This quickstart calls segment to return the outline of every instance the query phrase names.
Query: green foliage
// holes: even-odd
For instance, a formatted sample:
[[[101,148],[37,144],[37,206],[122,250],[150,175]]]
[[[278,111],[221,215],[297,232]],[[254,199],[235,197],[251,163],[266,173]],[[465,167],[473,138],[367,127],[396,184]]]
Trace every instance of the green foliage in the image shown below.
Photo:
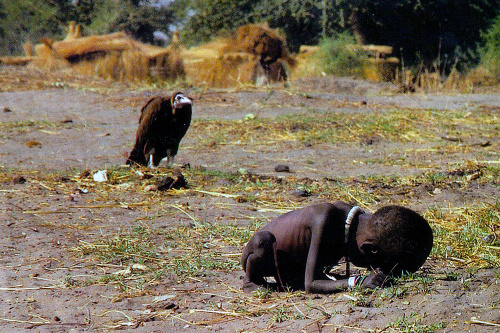
[[[195,0],[190,2],[182,1],[182,4],[192,15],[188,17],[181,31],[181,40],[188,45],[194,45],[207,42],[212,38],[221,35],[227,34],[239,26],[248,23],[248,18],[251,13],[252,5],[255,2],[251,0]]]
[[[347,46],[356,42],[353,37],[347,33],[342,33],[340,34],[336,34],[333,38],[324,39],[319,43],[320,48],[319,52],[315,55],[322,71],[328,74],[332,74],[338,76],[343,76],[358,75],[362,73],[363,67],[363,61],[366,57],[359,51],[349,50]]]
[[[289,49],[293,52],[298,50],[300,45],[314,45],[320,42],[324,48],[333,47],[329,37],[347,29],[352,32],[357,41],[369,44],[389,45],[394,47],[394,55],[403,57],[406,65],[422,64],[427,67],[437,66],[445,71],[455,67],[460,70],[480,61],[496,75],[500,72],[498,58],[500,19],[494,18],[499,14],[500,0],[481,0],[473,2],[466,0],[417,1],[413,0],[380,1],[370,0],[359,1],[337,0],[257,0],[176,0],[165,6],[159,6],[152,0],[21,0],[16,1],[0,0],[0,52],[5,55],[21,54],[21,43],[30,40],[37,43],[41,37],[62,38],[69,21],[75,21],[82,25],[88,34],[102,34],[121,30],[144,42],[153,43],[153,31],[167,32],[176,27],[180,30],[181,40],[187,46],[203,43],[216,36],[232,33],[239,25],[250,23],[268,23],[270,27],[280,29],[286,36]],[[345,55],[337,55],[332,62],[347,62],[347,66],[352,66],[352,57]],[[484,44],[478,52],[477,46],[483,36]],[[493,25],[481,36],[494,19]]]
[[[7,55],[18,55],[22,53],[22,44],[28,40],[36,43],[43,37],[59,39],[64,37],[69,22],[74,21],[82,25],[85,34],[100,34],[118,31],[125,31],[135,38],[144,42],[153,43],[153,31],[158,30],[168,31],[168,26],[175,20],[169,7],[156,7],[150,6],[150,0],[80,0],[76,2],[69,0],[22,0],[16,1],[0,0],[0,54]]]
[[[0,20],[3,20],[6,16],[5,12],[4,11],[4,7],[1,1],[0,4]],[[4,38],[5,34],[5,31],[3,27],[1,25],[0,28],[0,38]]]
[[[313,0],[295,0],[289,1],[283,0],[279,1],[267,0],[256,1],[250,22],[256,23],[261,22],[268,22],[271,27],[280,28],[286,35],[288,46],[292,51],[298,51],[301,44],[317,44],[322,32],[322,22],[327,20],[322,19],[322,7],[324,2]]]
[[[496,78],[500,77],[500,15],[498,15],[493,22],[489,29],[482,36],[484,43],[480,50],[481,56],[481,62]]]
[[[186,21],[181,32],[182,40],[189,45],[193,45],[208,41],[214,37],[230,33],[241,25],[251,23],[268,23],[270,27],[279,29],[285,33],[289,49],[293,51],[298,51],[299,47],[304,44],[312,45],[317,43],[322,36],[330,35],[336,31],[335,24],[339,24],[345,20],[338,15],[344,11],[336,9],[337,0],[325,0],[320,2],[312,0],[282,0],[278,1],[266,0],[255,1],[251,0],[196,0],[192,1],[176,0],[173,6],[175,11],[186,15]]]
[[[173,14],[169,7],[154,7],[149,5],[150,0],[138,0],[132,1],[122,0],[116,1],[96,0],[96,10],[93,18],[88,28],[89,32],[93,34],[101,34],[119,31],[124,31],[136,39],[150,44],[154,44],[153,31],[160,30],[168,31],[168,25],[173,22]]]
[[[7,0],[0,0],[0,4],[3,8],[4,17],[0,17],[0,29],[4,31],[4,36],[0,41],[0,52],[4,55],[21,54],[21,44],[29,40],[37,41],[41,37],[45,35],[57,35],[61,33],[56,20],[56,7],[46,1],[26,0],[13,1]]]
[[[272,322],[277,323],[281,323],[286,321],[290,319],[290,317],[286,310],[284,306],[282,306],[277,308],[273,311]]]
[[[222,33],[226,34],[242,24],[268,22],[270,27],[280,29],[286,34],[288,46],[292,51],[297,51],[300,45],[313,45],[318,43],[321,39],[350,28],[358,41],[370,44],[389,45],[394,47],[396,56],[403,56],[407,64],[423,64],[428,67],[437,65],[441,68],[449,69],[458,64],[459,69],[477,61],[476,45],[479,40],[481,32],[495,16],[500,0],[483,0],[472,3],[467,0],[454,1],[448,0],[426,2],[411,0],[383,1],[367,0],[363,1],[331,0],[316,1],[310,0],[282,0],[278,1],[266,0],[255,1],[243,0],[234,1],[224,0],[196,0],[191,2],[179,0],[175,3],[181,3],[189,8],[185,13],[189,13],[182,33],[183,39],[192,44],[204,42]]]
[[[472,261],[477,265],[484,267],[500,267],[500,255],[496,249],[497,243],[488,243],[488,236],[492,234],[493,226],[499,223],[500,219],[498,212],[500,208],[500,201],[493,204],[477,210],[467,210],[452,219],[444,215],[442,219],[449,220],[446,225],[433,225],[435,239],[433,248],[431,255],[445,258],[449,257]],[[435,212],[430,211],[426,218],[430,221],[437,220]]]
[[[472,2],[468,0],[419,1],[411,0],[385,1],[374,1],[369,0],[358,2],[343,0],[342,3],[348,5],[351,16],[350,24],[353,29],[365,43],[370,44],[389,45],[394,47],[397,56],[402,55],[407,64],[416,64],[423,63],[427,68],[436,65],[450,69],[457,60],[459,68],[477,60],[475,51],[477,42],[479,41],[481,29],[484,29],[495,16],[499,4],[499,0],[482,0]]]

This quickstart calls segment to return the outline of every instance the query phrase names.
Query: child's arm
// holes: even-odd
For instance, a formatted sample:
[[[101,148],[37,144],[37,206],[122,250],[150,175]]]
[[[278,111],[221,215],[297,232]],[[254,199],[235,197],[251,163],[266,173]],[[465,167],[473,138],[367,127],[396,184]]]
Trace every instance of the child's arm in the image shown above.
[[[309,293],[331,293],[343,290],[357,286],[364,288],[374,288],[382,286],[388,277],[379,270],[376,270],[371,274],[363,278],[360,276],[353,276],[348,278],[336,280],[332,280],[324,278],[317,278],[325,275],[322,271],[323,267],[318,267],[319,257],[320,253],[319,251],[325,224],[327,219],[323,219],[315,224],[312,229],[311,242],[306,263],[305,278],[305,290]],[[332,247],[331,251],[335,251],[336,249]]]
[[[373,289],[378,287],[382,287],[387,280],[387,276],[379,270],[377,270],[367,276],[352,276],[348,278],[335,280],[325,279],[318,279],[314,277],[314,272],[312,277],[308,277],[309,266],[306,266],[305,291],[309,293],[331,293],[348,289],[357,286],[363,288]],[[307,263],[309,265],[309,259]]]
[[[312,231],[310,246],[306,263],[305,276],[305,290],[309,293],[331,293],[348,288],[348,280],[346,279],[339,280],[321,279],[315,278],[321,274],[320,269],[318,266],[318,262],[319,250],[325,221],[321,221],[321,223],[316,224]]]

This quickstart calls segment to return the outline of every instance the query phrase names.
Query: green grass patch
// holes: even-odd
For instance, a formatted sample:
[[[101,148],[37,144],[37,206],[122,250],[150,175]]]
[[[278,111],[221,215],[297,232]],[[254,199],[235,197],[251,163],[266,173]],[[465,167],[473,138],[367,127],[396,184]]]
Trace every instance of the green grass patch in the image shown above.
[[[451,210],[445,212],[435,207],[429,210],[425,216],[431,223],[435,234],[434,246],[431,255],[435,257],[451,260],[468,267],[485,268],[500,267],[500,241],[496,236],[495,231],[500,225],[500,201],[490,204],[486,204],[482,207]]]
[[[82,242],[72,250],[84,256],[91,256],[98,262],[102,264],[119,264],[124,267],[124,270],[103,276],[98,280],[103,283],[119,281],[125,283],[124,276],[134,276],[144,284],[152,283],[166,277],[184,280],[190,277],[202,277],[217,271],[232,271],[240,268],[239,257],[241,253],[237,252],[243,245],[264,222],[257,221],[243,228],[228,224],[214,224],[208,223],[192,225],[183,227],[175,227],[159,230],[153,230],[141,226],[116,235],[109,235],[93,242]]]
[[[426,142],[441,143],[447,146],[455,146],[464,140],[477,138],[492,139],[498,134],[498,122],[496,113],[487,108],[479,108],[473,112],[457,111],[452,113],[433,110],[411,109],[395,109],[383,110],[375,117],[371,114],[356,112],[350,113],[330,111],[329,112],[311,111],[307,113],[280,116],[275,118],[259,118],[247,121],[235,120],[220,120],[200,119],[194,121],[190,129],[197,138],[201,145],[228,144],[246,145],[253,144],[268,144],[269,142],[292,141],[307,143],[344,143],[359,142],[360,138],[366,137],[377,136],[383,139],[398,142],[408,142],[421,143]],[[443,141],[442,136],[456,138],[456,142]]]
[[[432,333],[442,329],[446,327],[447,325],[446,321],[441,321],[435,324],[423,324],[421,316],[418,314],[412,313],[408,316],[404,315],[402,317],[398,317],[393,323],[388,324],[386,328],[390,328],[394,331],[404,333],[404,332],[411,333]]]

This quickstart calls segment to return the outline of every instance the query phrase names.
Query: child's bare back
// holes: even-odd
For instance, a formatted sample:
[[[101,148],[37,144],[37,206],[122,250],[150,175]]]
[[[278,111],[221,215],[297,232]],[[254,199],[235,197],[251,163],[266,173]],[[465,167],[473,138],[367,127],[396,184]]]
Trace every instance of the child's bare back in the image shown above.
[[[241,261],[245,273],[244,290],[252,290],[261,285],[268,285],[265,277],[273,277],[280,288],[289,287],[295,289],[303,289],[312,293],[329,293],[357,285],[369,288],[379,287],[383,284],[388,274],[397,275],[404,271],[416,271],[425,261],[432,247],[432,230],[426,221],[418,214],[406,208],[398,206],[383,207],[374,214],[367,213],[346,203],[339,201],[333,204],[326,203],[306,207],[280,216],[255,233],[243,250]],[[325,267],[335,265],[344,256],[355,265],[371,269],[374,272],[365,278],[345,276],[336,280],[329,279],[323,271]],[[346,228],[348,216],[350,220]]]

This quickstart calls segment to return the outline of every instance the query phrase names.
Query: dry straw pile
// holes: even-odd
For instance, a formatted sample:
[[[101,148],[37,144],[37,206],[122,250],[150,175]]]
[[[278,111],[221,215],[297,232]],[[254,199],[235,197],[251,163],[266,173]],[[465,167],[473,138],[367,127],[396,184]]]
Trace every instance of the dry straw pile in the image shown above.
[[[11,65],[27,65],[48,70],[67,68],[79,73],[98,76],[114,80],[137,81],[146,81],[156,78],[160,80],[173,80],[187,77],[192,84],[216,87],[228,87],[251,83],[264,84],[270,82],[284,81],[288,78],[290,69],[296,62],[289,54],[285,45],[285,39],[276,31],[271,29],[266,25],[245,25],[240,27],[231,38],[220,38],[203,45],[187,49],[180,44],[176,34],[171,45],[167,48],[153,46],[135,41],[122,32],[81,37],[80,26],[72,22],[69,27],[65,40],[57,41],[42,38],[42,43],[32,46],[29,42],[24,45],[26,56],[0,58],[0,63]]]
[[[294,59],[289,55],[285,45],[285,39],[276,31],[264,25],[249,24],[239,27],[234,36],[227,38],[220,38],[209,43],[196,47],[181,52],[185,64],[187,76],[196,80],[197,84],[201,83],[209,86],[222,87],[236,86],[242,84],[254,83],[261,84],[269,82],[285,81],[289,75],[289,70],[295,63]],[[262,64],[269,65],[269,72],[264,69]]]
[[[69,28],[69,32],[64,40],[58,41],[43,39],[41,44],[34,45],[34,53],[28,43],[25,48],[32,66],[50,70],[64,68],[70,68],[75,71],[85,74],[96,75],[114,80],[143,81],[156,77],[162,80],[174,80],[184,76],[184,67],[179,53],[173,48],[163,48],[146,44],[133,40],[124,33],[120,32],[106,35],[81,37],[80,26],[72,22]]]

